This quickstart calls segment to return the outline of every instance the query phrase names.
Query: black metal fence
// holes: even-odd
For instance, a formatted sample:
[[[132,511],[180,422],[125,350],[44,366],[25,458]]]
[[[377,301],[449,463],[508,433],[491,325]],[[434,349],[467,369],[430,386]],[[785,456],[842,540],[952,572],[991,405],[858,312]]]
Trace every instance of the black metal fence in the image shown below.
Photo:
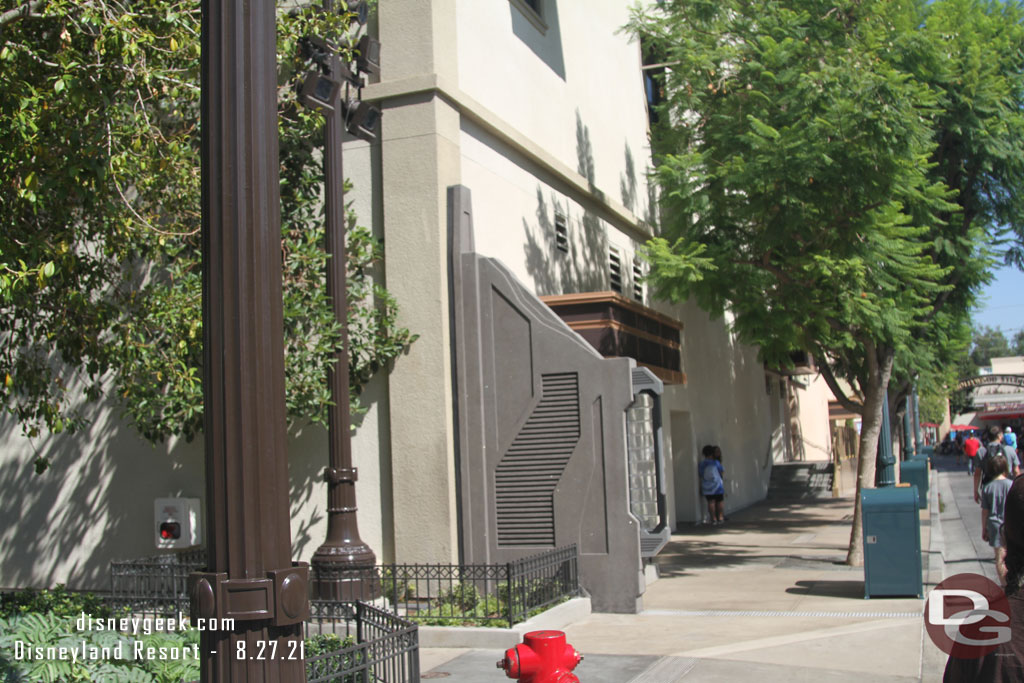
[[[381,596],[391,612],[422,625],[477,625],[512,626],[549,607],[579,594],[578,551],[574,544],[502,564],[386,564],[357,570],[311,571],[311,581],[340,581],[348,585],[346,600],[372,602]],[[115,607],[128,607],[133,613],[166,616],[188,613],[188,574],[206,566],[205,552],[198,551],[111,563],[111,604]],[[312,600],[307,633],[334,632],[334,622],[345,622],[347,602]]]
[[[370,600],[381,594],[391,610],[421,625],[477,625],[512,626],[549,607],[579,594],[578,551],[574,544],[502,564],[449,565],[445,564],[388,564],[357,570],[311,570],[311,581],[340,582],[356,587],[355,599]],[[330,603],[313,600],[312,607],[315,621],[319,610],[326,610],[325,618],[329,618]]]
[[[304,624],[304,636],[312,639],[306,659],[307,680],[311,683],[411,683],[419,680],[418,624],[373,605],[357,601],[317,601],[312,602],[312,618]],[[105,599],[114,610],[125,610],[138,617],[170,617],[189,613],[188,575],[207,566],[205,551],[199,550],[111,563],[111,592]],[[324,639],[325,635],[338,637]]]
[[[110,566],[111,592],[107,599],[113,609],[125,609],[142,616],[175,616],[180,613],[187,615],[189,611],[188,577],[192,572],[202,570],[207,565],[206,550],[200,549],[125,561],[112,562]]]
[[[311,615],[304,625],[304,633],[315,645],[305,656],[309,683],[403,683],[419,680],[418,625],[511,625],[579,594],[578,553],[575,544],[506,563],[487,565],[404,564],[379,565],[357,571],[311,572],[312,581],[343,581],[349,589],[346,601],[311,599]],[[205,551],[200,550],[111,563],[111,592],[107,599],[111,607],[142,617],[170,617],[189,613],[188,575],[207,566]]]
[[[339,646],[322,652],[308,652],[305,660],[308,683],[397,683],[416,682],[420,680],[417,624],[364,602],[350,603],[333,603],[337,618],[344,615],[345,619],[333,619],[330,624],[335,630],[340,623],[345,625],[344,639],[339,641]],[[312,624],[306,622],[307,634]]]

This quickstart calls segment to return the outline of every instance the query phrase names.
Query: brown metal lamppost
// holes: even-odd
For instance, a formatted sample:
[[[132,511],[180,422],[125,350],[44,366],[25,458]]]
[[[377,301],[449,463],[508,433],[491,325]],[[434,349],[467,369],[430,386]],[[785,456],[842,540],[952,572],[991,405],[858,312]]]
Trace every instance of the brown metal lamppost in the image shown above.
[[[202,0],[202,98],[202,212],[204,387],[208,568],[190,576],[192,618],[234,620],[230,630],[204,630],[201,634],[201,678],[205,682],[297,683],[306,681],[302,644],[302,623],[308,616],[308,567],[292,565],[286,437],[276,69],[276,17],[274,0]]]
[[[328,260],[326,284],[333,311],[341,326],[342,340],[327,375],[332,404],[328,411],[329,464],[324,473],[328,488],[328,527],[326,539],[312,557],[314,597],[329,600],[373,599],[380,595],[380,583],[375,570],[376,558],[371,548],[361,540],[358,529],[355,485],[358,470],[352,465],[347,318],[347,295],[345,241],[346,219],[342,149],[343,134],[348,127],[363,138],[372,139],[380,111],[370,105],[347,99],[348,85],[361,86],[361,78],[343,64],[335,46],[318,37],[307,37],[303,42],[306,54],[320,69],[308,74],[300,90],[300,99],[305,105],[320,108],[325,115],[324,150],[326,245]],[[374,56],[360,54],[360,71],[377,68],[375,40],[364,38],[360,45],[365,52],[374,52]],[[323,0],[324,12],[336,12],[334,0]],[[364,9],[359,23],[366,23]]]

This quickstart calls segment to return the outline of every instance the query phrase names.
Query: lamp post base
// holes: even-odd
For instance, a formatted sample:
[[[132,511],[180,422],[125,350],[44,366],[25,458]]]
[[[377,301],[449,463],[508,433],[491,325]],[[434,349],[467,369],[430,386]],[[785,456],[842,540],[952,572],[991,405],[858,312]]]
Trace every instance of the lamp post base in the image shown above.
[[[376,567],[376,557],[369,547],[361,543],[343,546],[325,543],[316,552],[310,561],[311,573],[311,592],[313,599],[337,601],[373,600],[381,596],[381,579]]]

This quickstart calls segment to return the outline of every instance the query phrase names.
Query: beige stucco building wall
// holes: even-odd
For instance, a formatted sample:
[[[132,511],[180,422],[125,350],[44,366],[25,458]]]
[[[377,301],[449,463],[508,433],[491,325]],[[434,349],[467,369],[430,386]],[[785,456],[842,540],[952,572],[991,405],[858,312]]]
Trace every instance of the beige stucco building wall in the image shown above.
[[[190,443],[178,438],[154,447],[119,419],[120,408],[100,403],[91,412],[92,424],[82,432],[27,440],[11,420],[0,421],[0,588],[53,586],[61,582],[77,589],[109,590],[109,563],[114,560],[132,559],[158,554],[155,543],[154,499],[159,498],[206,498],[202,436]],[[319,426],[307,425],[290,429],[288,444],[293,558],[308,561],[326,535],[326,488],[321,475],[327,463],[327,433]],[[353,460],[360,472],[359,506],[362,538],[375,549],[385,548],[380,519],[387,519],[385,487],[381,485],[381,472],[387,471],[380,447],[382,380],[375,380],[363,395],[369,411],[358,419],[359,427],[353,443]],[[37,453],[51,458],[52,468],[37,476],[32,463]]]
[[[653,234],[646,171],[650,163],[639,45],[618,29],[627,22],[629,2],[542,0],[539,21],[521,0],[390,0],[379,4],[375,25],[383,46],[383,74],[361,94],[380,105],[384,114],[379,143],[346,142],[345,163],[356,212],[385,242],[384,281],[401,307],[400,323],[420,336],[387,377],[376,378],[366,392],[367,414],[359,420],[353,444],[361,536],[385,562],[458,561],[458,503],[454,461],[447,247],[447,187],[461,183],[472,190],[477,251],[501,260],[537,294],[609,290],[608,248],[617,247],[623,264],[625,296],[633,296],[633,266],[641,243]],[[0,586],[66,583],[82,588],[104,588],[109,560],[152,554],[152,499],[167,496],[203,497],[202,441],[151,448],[117,420],[117,408],[99,406],[90,432],[28,443],[11,424],[0,425],[0,488],[6,504],[0,508]],[[755,349],[736,343],[723,320],[712,320],[692,304],[674,306],[656,302],[641,288],[642,302],[683,323],[683,368],[688,382],[666,388],[663,410],[670,520],[673,526],[699,521],[703,507],[695,477],[700,448],[709,442],[722,446],[727,476],[726,511],[746,506],[764,497],[774,455],[785,444],[783,398],[771,388]],[[326,437],[321,427],[294,428],[289,443],[294,558],[308,560],[325,535],[326,493],[320,474],[327,461]],[[55,456],[55,469],[39,478],[30,473],[33,448]],[[554,247],[555,213],[567,219],[570,249],[562,255]]]
[[[569,3],[543,0],[539,19],[518,0],[485,3],[468,0],[446,0],[425,6],[412,0],[395,0],[381,5],[380,34],[384,49],[382,80],[363,92],[384,109],[382,179],[378,197],[387,251],[388,286],[403,304],[403,323],[422,336],[410,355],[397,365],[390,380],[392,476],[396,505],[393,531],[397,556],[409,560],[443,560],[456,554],[457,499],[450,467],[454,458],[450,425],[450,367],[444,250],[444,190],[459,183],[471,189],[477,252],[499,259],[539,295],[609,290],[608,248],[617,248],[623,265],[624,295],[632,296],[633,268],[640,245],[653,234],[646,178],[650,157],[639,45],[619,30],[628,20],[628,2]],[[765,390],[765,374],[754,349],[735,343],[722,320],[714,321],[695,307],[659,305],[645,291],[642,301],[684,323],[684,366],[689,382],[666,390],[663,419],[669,475],[669,506],[672,524],[699,520],[701,504],[696,491],[697,454],[704,443],[719,443],[726,453],[728,473],[727,510],[749,505],[765,496],[781,413]],[[568,254],[555,249],[555,216],[566,219],[569,241]],[[395,42],[414,33],[417,39],[393,47]],[[404,500],[417,501],[407,513],[400,509]]]
[[[794,391],[797,407],[795,415],[791,414],[790,420],[798,425],[797,433],[793,439],[794,459],[808,461],[829,461],[832,457],[832,447],[828,405],[833,396],[825,381],[819,374],[797,376],[791,383]]]

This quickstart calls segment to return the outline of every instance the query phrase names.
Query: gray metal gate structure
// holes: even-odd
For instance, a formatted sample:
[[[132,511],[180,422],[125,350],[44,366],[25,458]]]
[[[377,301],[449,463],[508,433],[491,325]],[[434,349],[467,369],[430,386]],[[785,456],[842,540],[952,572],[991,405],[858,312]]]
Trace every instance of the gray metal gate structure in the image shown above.
[[[450,311],[453,354],[456,448],[462,561],[468,563],[507,562],[527,554],[575,542],[580,551],[580,582],[598,612],[634,613],[640,610],[645,587],[641,549],[641,531],[658,537],[643,555],[649,556],[667,540],[663,501],[659,509],[660,524],[651,528],[631,513],[626,412],[634,402],[632,358],[604,358],[530,291],[500,261],[477,254],[474,247],[470,189],[456,186],[449,188]],[[650,506],[640,500],[632,508],[651,514]],[[652,480],[634,470],[633,483]],[[656,474],[662,500],[664,492],[660,471]],[[661,470],[660,451],[654,459]]]

